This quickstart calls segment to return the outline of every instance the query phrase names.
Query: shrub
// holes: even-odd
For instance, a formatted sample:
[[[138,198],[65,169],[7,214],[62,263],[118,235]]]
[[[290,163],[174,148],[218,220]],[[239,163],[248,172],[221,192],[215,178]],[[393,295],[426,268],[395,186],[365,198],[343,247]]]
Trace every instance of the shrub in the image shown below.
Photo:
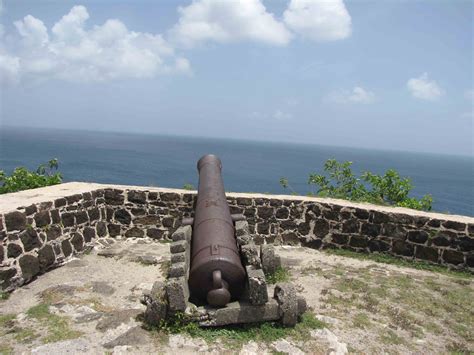
[[[337,198],[361,202],[367,202],[386,205],[390,205],[421,210],[431,210],[433,200],[431,195],[425,195],[420,200],[408,196],[413,187],[410,179],[401,177],[398,172],[393,169],[387,170],[384,175],[380,175],[369,172],[365,172],[359,177],[355,176],[351,168],[352,162],[347,161],[343,162],[339,162],[334,159],[328,159],[324,165],[325,174],[317,174],[313,173],[309,175],[308,184],[318,187],[317,196],[324,197]],[[280,183],[283,188],[289,187],[287,178],[281,178]]]
[[[9,177],[3,170],[0,170],[0,183],[3,183],[0,187],[0,194],[13,192],[47,186],[58,184],[62,182],[62,175],[58,172],[52,172],[58,170],[58,159],[52,159],[46,164],[42,164],[37,168],[36,172],[33,172],[24,167],[17,167]]]

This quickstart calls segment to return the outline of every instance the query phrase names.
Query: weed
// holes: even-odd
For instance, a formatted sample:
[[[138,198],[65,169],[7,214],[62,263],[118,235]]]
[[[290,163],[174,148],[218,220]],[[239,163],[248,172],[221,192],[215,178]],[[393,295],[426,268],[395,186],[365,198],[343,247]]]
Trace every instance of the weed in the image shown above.
[[[371,322],[367,314],[365,313],[360,312],[355,315],[353,319],[353,325],[357,328],[361,328],[363,329],[368,328],[371,326]]]
[[[41,322],[47,327],[48,331],[48,335],[42,339],[44,343],[56,342],[62,340],[73,339],[78,337],[83,334],[70,328],[67,318],[56,315],[50,313],[49,308],[49,304],[45,303],[41,303],[28,309],[26,313],[29,317]]]
[[[399,345],[404,343],[404,340],[394,332],[390,329],[386,329],[381,335],[380,333],[380,339],[383,344],[392,345]]]
[[[410,261],[402,259],[386,254],[370,253],[372,254],[360,253],[343,249],[326,249],[323,251],[329,254],[353,258],[363,260],[369,260],[381,263],[389,264],[417,269],[430,271],[448,275],[450,276],[468,279],[474,278],[473,274],[469,272],[460,270],[451,270],[443,266],[430,264],[422,261]]]
[[[289,281],[290,277],[290,274],[288,270],[280,266],[276,269],[274,273],[269,274],[265,275],[268,284],[275,284],[279,282],[284,282]]]
[[[231,346],[241,346],[250,341],[262,342],[269,343],[282,338],[290,337],[299,340],[307,340],[310,335],[310,330],[323,328],[326,324],[316,319],[313,313],[306,313],[301,317],[301,321],[293,328],[286,328],[277,323],[269,322],[248,324],[234,325],[216,328],[202,328],[196,323],[188,323],[184,315],[178,314],[172,319],[161,325],[158,329],[161,332],[166,334],[185,333],[192,337],[200,338],[211,344],[219,340],[225,344]]]
[[[10,293],[1,291],[0,294],[0,300],[6,300],[10,297]]]

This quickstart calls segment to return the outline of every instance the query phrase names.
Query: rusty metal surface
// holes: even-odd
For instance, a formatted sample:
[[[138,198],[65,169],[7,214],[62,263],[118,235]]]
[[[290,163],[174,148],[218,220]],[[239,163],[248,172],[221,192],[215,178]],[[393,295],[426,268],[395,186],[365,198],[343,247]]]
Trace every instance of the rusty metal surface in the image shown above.
[[[214,155],[206,155],[199,160],[197,166],[199,173],[199,183],[193,228],[191,259],[191,264],[189,276],[189,284],[191,295],[213,306],[224,306],[232,300],[238,299],[244,288],[245,271],[242,265],[236,242],[233,223],[226,197],[221,172],[222,166],[219,158]]]

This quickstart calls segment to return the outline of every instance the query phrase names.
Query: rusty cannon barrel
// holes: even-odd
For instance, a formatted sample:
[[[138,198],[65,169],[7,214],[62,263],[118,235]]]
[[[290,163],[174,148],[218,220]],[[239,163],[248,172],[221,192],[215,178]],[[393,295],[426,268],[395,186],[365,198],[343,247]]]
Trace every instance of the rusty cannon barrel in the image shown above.
[[[193,227],[190,274],[188,279],[191,295],[213,306],[224,306],[232,300],[238,299],[244,288],[245,272],[241,262],[236,242],[234,227],[226,197],[223,182],[221,175],[222,165],[220,159],[214,155],[205,155],[198,161],[197,166],[199,174],[199,185]]]

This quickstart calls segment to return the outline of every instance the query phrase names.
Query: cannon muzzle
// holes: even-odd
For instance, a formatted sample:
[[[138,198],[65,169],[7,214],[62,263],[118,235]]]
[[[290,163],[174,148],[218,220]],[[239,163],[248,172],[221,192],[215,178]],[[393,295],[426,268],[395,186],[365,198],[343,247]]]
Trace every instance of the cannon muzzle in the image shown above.
[[[205,155],[198,161],[197,166],[199,174],[199,183],[193,228],[191,256],[191,263],[189,275],[189,284],[191,295],[202,301],[214,306],[224,306],[232,300],[238,299],[244,289],[245,271],[242,265],[236,242],[233,222],[227,202],[221,173],[222,167],[220,159],[214,155]]]

